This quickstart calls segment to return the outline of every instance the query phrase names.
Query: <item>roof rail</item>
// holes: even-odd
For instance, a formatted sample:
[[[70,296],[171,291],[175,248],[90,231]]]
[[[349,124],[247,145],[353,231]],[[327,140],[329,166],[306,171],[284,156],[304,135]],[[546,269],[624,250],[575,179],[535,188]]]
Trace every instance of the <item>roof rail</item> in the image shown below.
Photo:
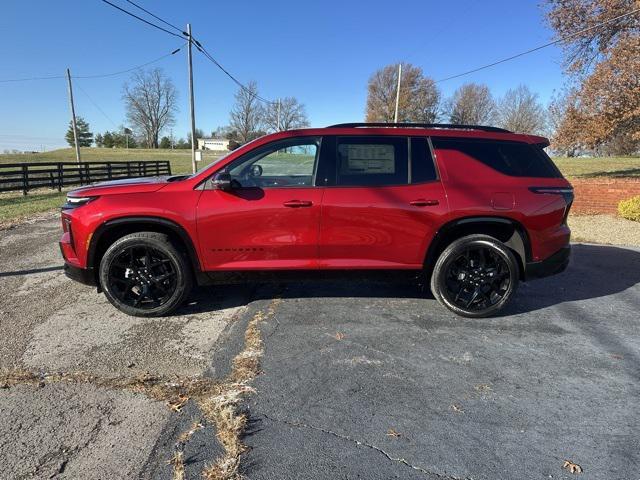
[[[443,129],[452,129],[475,130],[490,132],[512,133],[511,131],[497,127],[478,125],[452,124],[436,123],[395,123],[373,122],[358,122],[354,123],[342,123],[329,126],[325,128],[345,128],[374,127],[397,128],[420,128]]]

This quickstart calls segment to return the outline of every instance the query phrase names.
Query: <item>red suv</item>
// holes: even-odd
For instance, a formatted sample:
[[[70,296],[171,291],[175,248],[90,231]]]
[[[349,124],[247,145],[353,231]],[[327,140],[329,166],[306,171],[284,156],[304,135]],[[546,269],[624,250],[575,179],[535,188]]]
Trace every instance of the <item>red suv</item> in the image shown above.
[[[545,138],[512,133],[498,128],[468,125],[351,123],[316,129],[288,131],[264,136],[232,152],[194,175],[120,180],[84,187],[70,192],[62,211],[63,234],[60,244],[68,277],[97,286],[120,311],[137,316],[168,315],[187,298],[192,285],[249,278],[248,273],[269,271],[283,277],[288,271],[347,271],[402,270],[423,273],[429,278],[433,295],[443,305],[460,316],[481,317],[497,313],[513,296],[520,281],[564,271],[568,263],[570,231],[566,222],[573,197],[572,188],[543,150],[549,144]]]

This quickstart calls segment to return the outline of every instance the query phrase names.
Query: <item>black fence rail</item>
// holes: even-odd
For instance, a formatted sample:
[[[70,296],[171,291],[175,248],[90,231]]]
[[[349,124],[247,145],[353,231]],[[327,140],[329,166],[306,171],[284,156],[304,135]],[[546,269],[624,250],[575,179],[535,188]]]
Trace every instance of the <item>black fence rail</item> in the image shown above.
[[[0,192],[13,191],[22,191],[25,196],[29,190],[41,188],[51,188],[60,191],[65,186],[84,185],[104,181],[137,177],[171,175],[170,161],[125,161],[123,162],[84,162],[80,164],[68,162],[51,162],[0,164]]]

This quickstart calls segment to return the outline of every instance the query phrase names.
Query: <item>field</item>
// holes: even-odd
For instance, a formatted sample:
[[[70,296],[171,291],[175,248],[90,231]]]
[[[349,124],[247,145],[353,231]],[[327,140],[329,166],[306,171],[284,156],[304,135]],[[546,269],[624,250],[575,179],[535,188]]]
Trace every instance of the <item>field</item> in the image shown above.
[[[81,148],[81,159],[88,162],[109,161],[121,161],[166,160],[171,161],[172,173],[188,173],[192,172],[191,163],[191,151],[184,149],[177,150],[165,149],[118,149],[96,148]],[[67,148],[47,152],[30,154],[0,154],[0,163],[43,162],[76,162],[75,149]],[[203,152],[203,161],[198,164],[199,169],[221,156],[210,152]]]
[[[621,178],[640,178],[640,157],[601,157],[599,158],[557,158],[553,160],[567,178],[589,178],[598,177]],[[173,150],[82,148],[81,153],[83,161],[170,160],[173,173],[191,173],[191,150]],[[44,190],[30,193],[27,197],[23,197],[19,191],[0,195],[0,224],[41,212],[56,208],[64,202],[64,194]],[[0,154],[0,163],[75,161],[75,151],[71,147],[42,153],[26,154]],[[219,155],[206,151],[197,168],[202,168],[217,159]]]

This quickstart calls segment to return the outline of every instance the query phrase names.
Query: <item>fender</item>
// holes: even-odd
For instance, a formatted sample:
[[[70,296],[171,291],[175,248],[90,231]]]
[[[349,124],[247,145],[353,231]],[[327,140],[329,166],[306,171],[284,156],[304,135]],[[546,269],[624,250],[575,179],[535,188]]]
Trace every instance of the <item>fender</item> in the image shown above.
[[[175,222],[162,217],[146,216],[133,216],[129,217],[120,217],[109,220],[103,223],[96,229],[91,241],[88,252],[87,261],[87,265],[93,266],[95,259],[97,248],[103,235],[111,230],[120,226],[137,224],[158,226],[170,230],[179,237],[187,248],[187,253],[196,275],[202,271],[198,255],[192,240],[190,236],[182,226]]]
[[[479,232],[473,227],[506,228],[506,232],[513,228],[513,232],[508,235],[504,235],[499,239],[518,254],[522,263],[523,270],[526,264],[531,261],[531,246],[529,237],[525,228],[517,221],[513,219],[504,217],[484,216],[474,216],[455,219],[443,225],[438,231],[430,244],[425,257],[425,266],[428,270],[434,265],[440,252],[454,239],[467,234],[484,232]],[[460,233],[456,235],[456,230]]]

